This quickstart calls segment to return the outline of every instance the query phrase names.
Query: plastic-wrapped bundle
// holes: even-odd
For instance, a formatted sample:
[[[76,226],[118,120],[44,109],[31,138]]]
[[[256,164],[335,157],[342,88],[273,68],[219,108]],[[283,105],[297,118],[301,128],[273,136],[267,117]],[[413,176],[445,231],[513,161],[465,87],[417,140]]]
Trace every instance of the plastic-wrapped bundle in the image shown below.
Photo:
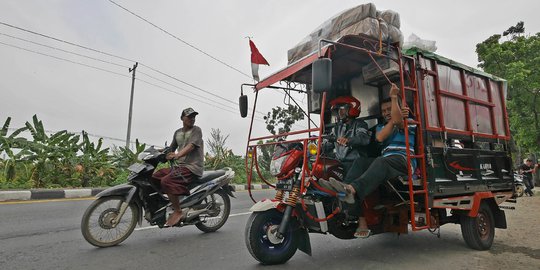
[[[399,29],[400,27],[400,17],[398,13],[394,11],[390,10],[386,10],[377,14],[377,18],[380,18],[390,25],[394,26]]]
[[[337,35],[332,38],[336,40],[343,36],[348,35],[353,35],[361,33],[365,34],[369,36],[375,37],[378,39],[380,35],[383,40],[387,40],[389,31],[388,30],[388,26],[386,22],[378,20],[374,18],[365,18],[365,19],[344,29],[337,34]]]
[[[400,18],[398,13],[390,10],[382,11],[377,11],[374,4],[368,3],[347,10],[327,20],[308,36],[301,41],[298,45],[288,51],[288,64],[292,63],[304,57],[317,50],[319,40],[323,39],[327,39],[335,41],[346,35],[350,35],[365,34],[373,37],[377,39],[382,38],[383,41],[398,42],[403,45],[403,36],[399,29],[400,25]]]
[[[416,47],[423,50],[431,52],[435,52],[437,50],[436,41],[422,39],[413,33],[412,33],[404,44],[403,47],[404,50],[409,49],[413,47]]]

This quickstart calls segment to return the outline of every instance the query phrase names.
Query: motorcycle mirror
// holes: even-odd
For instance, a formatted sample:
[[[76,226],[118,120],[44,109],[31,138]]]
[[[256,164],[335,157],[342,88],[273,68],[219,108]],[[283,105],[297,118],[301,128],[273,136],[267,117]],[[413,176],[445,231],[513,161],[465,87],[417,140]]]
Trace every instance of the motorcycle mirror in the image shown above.
[[[319,93],[327,91],[331,89],[332,83],[332,60],[328,58],[321,58],[313,62],[312,67],[312,88],[315,93]]]
[[[248,100],[247,95],[245,95],[241,94],[241,95],[239,98],[239,104],[240,114],[242,118],[245,118],[247,116],[248,110]]]

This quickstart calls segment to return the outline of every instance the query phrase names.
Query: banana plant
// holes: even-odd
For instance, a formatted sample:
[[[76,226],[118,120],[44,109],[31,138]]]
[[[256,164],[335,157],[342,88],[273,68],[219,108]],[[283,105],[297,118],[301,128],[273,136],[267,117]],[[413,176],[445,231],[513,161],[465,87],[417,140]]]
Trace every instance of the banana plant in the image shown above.
[[[28,154],[28,150],[24,148],[28,143],[26,139],[22,137],[18,137],[20,133],[24,132],[27,128],[25,127],[17,129],[8,136],[9,127],[11,122],[11,117],[8,117],[0,130],[0,154],[4,153],[9,157],[3,163],[4,170],[3,174],[6,179],[10,181],[16,178],[16,166],[19,161],[24,156]],[[18,151],[13,151],[15,149]]]
[[[105,177],[114,173],[114,169],[109,161],[109,148],[102,149],[103,138],[100,138],[97,143],[91,142],[87,134],[84,130],[82,133],[82,141],[79,145],[79,149],[83,153],[77,157],[78,162],[77,169],[81,176],[81,184],[83,187],[90,186],[92,183],[100,185],[105,184],[106,181],[98,181]]]
[[[120,167],[121,168],[126,168],[130,166],[132,164],[136,162],[139,162],[138,157],[139,154],[145,150],[147,144],[141,143],[140,144],[138,140],[137,139],[135,143],[135,147],[134,151],[126,147],[123,147],[113,148],[113,163]]]

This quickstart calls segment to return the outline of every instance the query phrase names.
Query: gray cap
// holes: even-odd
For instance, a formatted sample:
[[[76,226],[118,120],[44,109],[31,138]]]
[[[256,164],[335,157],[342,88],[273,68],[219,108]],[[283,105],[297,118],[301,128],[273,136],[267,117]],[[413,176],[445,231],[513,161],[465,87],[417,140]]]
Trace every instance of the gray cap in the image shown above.
[[[193,115],[192,114],[198,115],[198,111],[197,113],[193,108],[190,107],[185,109],[182,112],[182,113],[181,117]]]

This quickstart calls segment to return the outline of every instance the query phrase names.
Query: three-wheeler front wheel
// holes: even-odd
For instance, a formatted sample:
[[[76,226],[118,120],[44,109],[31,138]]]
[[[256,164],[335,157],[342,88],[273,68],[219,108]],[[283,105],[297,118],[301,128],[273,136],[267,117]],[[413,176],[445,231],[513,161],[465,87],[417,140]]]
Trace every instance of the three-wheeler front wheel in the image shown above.
[[[274,209],[263,212],[256,212],[251,215],[247,223],[245,233],[245,239],[247,247],[253,257],[263,264],[271,265],[284,263],[290,259],[295,253],[298,247],[299,239],[298,233],[294,234],[295,220],[291,218],[283,237],[278,237],[277,233],[284,214]]]

